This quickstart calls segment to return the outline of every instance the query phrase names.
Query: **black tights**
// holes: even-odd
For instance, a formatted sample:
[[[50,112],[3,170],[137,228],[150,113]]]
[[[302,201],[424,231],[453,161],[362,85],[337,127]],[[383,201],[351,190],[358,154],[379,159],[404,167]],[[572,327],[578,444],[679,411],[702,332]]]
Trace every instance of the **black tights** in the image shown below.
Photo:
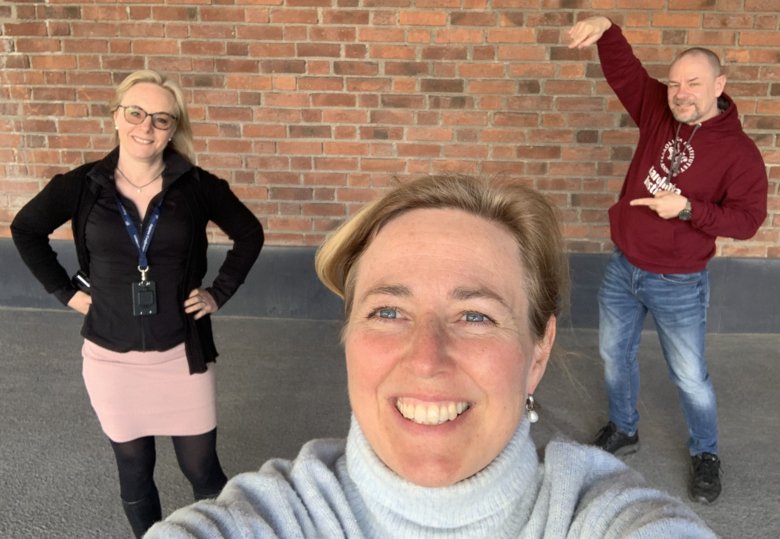
[[[195,500],[216,496],[225,484],[227,479],[221,467],[216,451],[216,428],[204,434],[191,436],[173,436],[172,440],[180,468],[192,486]],[[133,502],[157,494],[153,476],[156,460],[155,437],[149,436],[122,443],[110,441],[116,457],[119,476],[121,498],[127,502]]]

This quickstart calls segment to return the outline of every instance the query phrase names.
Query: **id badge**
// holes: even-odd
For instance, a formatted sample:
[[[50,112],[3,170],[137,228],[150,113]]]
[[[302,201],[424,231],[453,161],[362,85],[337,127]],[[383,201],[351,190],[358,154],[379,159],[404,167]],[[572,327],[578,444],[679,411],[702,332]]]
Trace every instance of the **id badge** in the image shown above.
[[[145,280],[138,282],[132,282],[133,316],[143,316],[157,314],[156,289],[156,285],[154,281]]]

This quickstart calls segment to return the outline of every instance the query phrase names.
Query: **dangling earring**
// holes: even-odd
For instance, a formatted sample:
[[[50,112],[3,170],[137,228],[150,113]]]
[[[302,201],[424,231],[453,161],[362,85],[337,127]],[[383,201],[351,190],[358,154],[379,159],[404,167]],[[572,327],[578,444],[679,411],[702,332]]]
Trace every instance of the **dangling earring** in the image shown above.
[[[539,416],[535,408],[535,401],[533,395],[528,395],[526,402],[526,414],[530,423],[535,423],[539,420]]]

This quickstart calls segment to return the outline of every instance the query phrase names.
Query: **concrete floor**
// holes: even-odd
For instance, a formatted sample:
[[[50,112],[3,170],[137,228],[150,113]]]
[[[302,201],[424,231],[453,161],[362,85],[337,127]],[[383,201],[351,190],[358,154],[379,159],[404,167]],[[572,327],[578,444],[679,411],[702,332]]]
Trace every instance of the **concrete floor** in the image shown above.
[[[67,311],[0,309],[0,505],[0,538],[131,537],[120,506],[112,452],[89,405],[80,374],[80,316]],[[345,435],[350,413],[345,390],[345,373],[338,337],[340,324],[333,322],[216,316],[214,323],[220,358],[218,365],[219,456],[228,475],[257,468],[270,457],[294,457],[302,443],[312,438]],[[724,492],[714,506],[692,505],[722,538],[775,538],[780,536],[780,474],[777,446],[780,439],[780,334],[712,334],[708,336],[710,365],[720,404]],[[551,364],[536,396],[541,408],[541,420],[531,430],[539,445],[558,432],[579,441],[588,441],[607,417],[596,331],[560,328],[557,359]],[[685,427],[673,385],[669,382],[654,332],[645,333],[642,348],[641,452],[625,458],[627,463],[642,472],[651,483],[685,499],[688,468]],[[157,481],[166,514],[192,500],[188,485],[178,470],[169,439],[158,439]]]

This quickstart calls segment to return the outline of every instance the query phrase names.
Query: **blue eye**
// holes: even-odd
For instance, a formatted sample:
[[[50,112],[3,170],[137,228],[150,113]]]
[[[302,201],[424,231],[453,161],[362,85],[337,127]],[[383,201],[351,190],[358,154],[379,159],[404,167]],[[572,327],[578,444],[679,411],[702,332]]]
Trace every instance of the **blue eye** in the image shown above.
[[[371,313],[370,317],[375,317],[385,319],[397,319],[399,314],[397,309],[392,307],[383,307],[377,309]]]
[[[492,322],[492,319],[485,315],[478,312],[470,311],[465,313],[464,312],[465,321],[471,323],[479,323]]]

